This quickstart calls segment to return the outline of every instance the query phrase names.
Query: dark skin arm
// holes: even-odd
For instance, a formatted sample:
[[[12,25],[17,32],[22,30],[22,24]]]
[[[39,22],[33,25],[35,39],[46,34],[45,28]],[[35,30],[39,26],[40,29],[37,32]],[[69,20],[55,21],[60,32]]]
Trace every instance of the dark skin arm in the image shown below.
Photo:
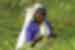
[[[47,24],[50,24],[48,25],[49,27],[51,32],[48,36],[48,38],[56,38],[56,33],[54,33],[54,28],[52,24],[52,23],[47,21]]]
[[[33,44],[32,42],[31,47],[34,47],[37,43],[43,39],[43,36],[41,36],[39,37],[33,41]]]
[[[33,44],[32,42],[31,47],[34,47],[37,43],[43,39],[43,36],[41,36],[39,37],[33,41]],[[56,34],[52,32],[48,37],[49,39],[52,38],[56,38]]]
[[[32,42],[31,47],[34,47],[37,43],[43,39],[43,36],[38,37],[37,39],[33,40],[33,44]],[[49,39],[52,38],[56,38],[56,34],[52,32],[48,37]]]

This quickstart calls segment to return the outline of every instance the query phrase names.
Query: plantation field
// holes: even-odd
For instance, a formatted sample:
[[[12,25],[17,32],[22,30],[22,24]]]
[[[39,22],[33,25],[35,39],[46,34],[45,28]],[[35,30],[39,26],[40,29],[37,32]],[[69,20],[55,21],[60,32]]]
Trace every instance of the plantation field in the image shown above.
[[[46,1],[48,0],[44,0],[42,1],[45,6],[46,4],[46,6],[48,9],[48,19],[52,22],[54,26],[52,27],[54,27],[54,31],[57,35],[57,36],[56,38],[52,38],[52,39],[49,44],[42,48],[40,49],[43,50],[48,50],[46,49],[45,48],[46,46],[50,47],[47,49],[50,50],[75,50],[75,21],[74,23],[75,19],[75,0],[50,0]],[[30,3],[29,1],[25,2],[25,5],[23,1],[25,0],[16,0],[16,3],[15,0],[14,0],[9,1],[11,0],[5,0],[7,1],[0,0],[1,7],[0,5],[1,9],[0,7],[0,50],[14,50],[16,43],[19,33],[21,30],[22,25],[24,20],[24,16],[22,15],[24,8],[23,6],[25,6],[25,9],[28,5],[32,4],[30,0]]]

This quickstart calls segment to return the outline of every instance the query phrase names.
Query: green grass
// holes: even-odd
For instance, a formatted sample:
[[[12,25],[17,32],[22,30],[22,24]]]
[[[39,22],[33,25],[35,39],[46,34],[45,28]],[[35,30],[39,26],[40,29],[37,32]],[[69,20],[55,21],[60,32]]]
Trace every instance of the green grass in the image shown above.
[[[59,0],[58,0],[57,4],[55,0],[47,0],[49,1],[44,0],[44,4],[47,5],[48,9],[48,18],[54,25],[54,32],[56,32],[57,36],[57,38],[56,38],[51,41],[50,42],[48,45],[45,46],[48,46],[50,50],[75,50],[75,21],[74,23],[75,19],[75,1],[73,0],[63,0],[63,1]],[[23,23],[24,17],[20,15],[22,13],[20,13],[23,9],[23,7],[20,7],[18,4],[21,2],[17,3],[17,4],[15,8],[11,8],[12,6],[11,5],[7,6],[6,6],[8,2],[1,1],[3,2],[2,5],[4,6],[5,4],[6,8],[5,7],[1,9],[0,10],[0,50],[14,50],[17,40],[19,33],[21,30],[22,25]],[[60,9],[60,4],[61,6],[63,2],[64,2],[64,6],[61,8]],[[46,50],[44,47],[40,50]],[[50,49],[51,48],[53,49]]]

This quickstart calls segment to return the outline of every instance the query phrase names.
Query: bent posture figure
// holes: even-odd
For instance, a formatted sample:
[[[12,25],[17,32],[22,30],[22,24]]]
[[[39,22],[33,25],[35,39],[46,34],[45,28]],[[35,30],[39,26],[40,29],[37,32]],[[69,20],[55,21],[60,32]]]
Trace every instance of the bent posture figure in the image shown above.
[[[27,34],[23,34],[24,38],[23,36],[24,39],[22,39],[23,41],[25,39],[26,46],[27,45],[31,47],[34,47],[38,41],[42,39],[44,37],[48,37],[49,38],[51,34],[52,36],[52,27],[48,20],[47,19],[46,9],[44,8],[38,8],[35,13],[33,18],[25,30],[27,31],[25,33]],[[28,48],[27,50],[29,50]],[[18,50],[18,49],[17,48],[17,50]]]
[[[26,29],[28,26],[30,22],[30,20],[31,22],[33,17],[35,17],[33,15],[39,7],[41,7],[43,6],[39,3],[35,3],[37,4],[33,4],[35,5],[26,9],[25,18],[24,23],[22,29],[22,30],[19,35],[18,40],[17,38],[16,50],[18,50],[18,49],[23,47],[24,42],[26,42]]]
[[[27,43],[28,43],[32,46],[30,47],[34,47],[36,43],[44,37],[48,37],[49,39],[49,37],[52,33],[52,27],[48,20],[45,18],[47,18],[46,13],[46,9],[44,8],[38,8],[38,9],[34,15],[34,18],[33,19],[27,28],[26,33],[26,37],[27,41],[26,39]]]

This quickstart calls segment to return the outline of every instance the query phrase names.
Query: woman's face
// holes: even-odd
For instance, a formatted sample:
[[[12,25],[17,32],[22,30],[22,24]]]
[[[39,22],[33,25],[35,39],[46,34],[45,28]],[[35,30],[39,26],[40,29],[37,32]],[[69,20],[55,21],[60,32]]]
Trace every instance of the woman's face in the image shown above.
[[[35,20],[38,22],[42,22],[44,20],[45,16],[40,13],[39,13],[35,15]]]

